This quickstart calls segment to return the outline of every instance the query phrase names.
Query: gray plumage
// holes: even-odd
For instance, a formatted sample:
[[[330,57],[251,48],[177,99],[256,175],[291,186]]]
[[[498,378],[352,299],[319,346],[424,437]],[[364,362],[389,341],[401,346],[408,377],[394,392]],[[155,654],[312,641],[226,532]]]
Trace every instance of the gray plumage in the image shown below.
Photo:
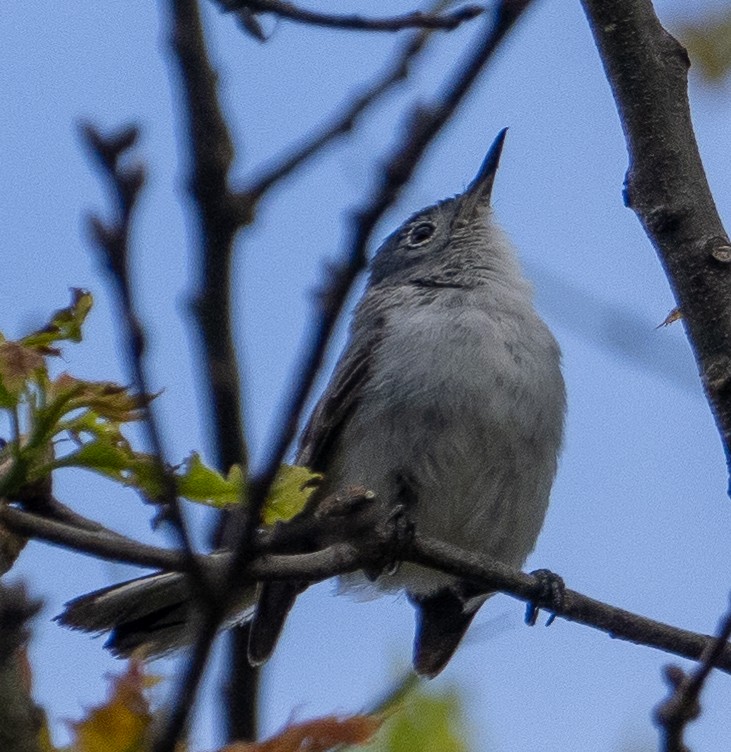
[[[355,312],[348,344],[303,436],[298,462],[326,474],[321,496],[350,485],[362,485],[395,504],[405,502],[407,516],[419,532],[519,567],[533,548],[545,516],[562,438],[565,397],[558,345],[532,306],[532,289],[522,275],[512,246],[493,220],[490,197],[504,137],[504,130],[491,148],[478,175],[464,193],[417,212],[385,241],[372,261],[368,286]],[[452,576],[406,563],[393,575],[382,575],[374,585],[385,591],[405,590],[419,612],[413,662],[419,673],[433,677],[450,658],[485,596]],[[267,659],[297,591],[290,585],[268,584],[261,589],[267,618],[254,617],[250,654],[254,663]],[[343,578],[351,586],[366,584],[362,574]]]
[[[505,134],[503,130],[492,146],[479,173],[465,192],[414,214],[384,242],[371,263],[369,282],[354,314],[348,344],[302,438],[298,462],[326,474],[320,497],[349,485],[362,485],[394,504],[402,504],[417,531],[519,568],[533,548],[544,519],[562,438],[565,398],[558,345],[533,308],[531,288],[521,273],[514,250],[493,219],[489,200]],[[452,576],[405,563],[395,574],[383,574],[373,584],[382,591],[405,590],[418,612],[413,665],[419,673],[431,677],[444,668],[486,595]],[[272,583],[261,586],[251,632],[250,657],[255,664],[269,657],[292,603],[307,583]],[[366,582],[361,574],[344,578],[345,587],[358,587]],[[84,629],[83,620],[66,616],[61,621]]]

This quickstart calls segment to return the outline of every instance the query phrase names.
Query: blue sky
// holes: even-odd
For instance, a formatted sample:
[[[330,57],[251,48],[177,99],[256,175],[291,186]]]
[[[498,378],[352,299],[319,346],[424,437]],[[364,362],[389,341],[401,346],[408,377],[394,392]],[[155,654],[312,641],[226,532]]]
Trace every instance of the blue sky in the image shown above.
[[[731,511],[720,444],[680,325],[655,330],[675,303],[651,246],[620,196],[627,156],[614,104],[578,2],[537,3],[448,128],[429,151],[412,184],[376,233],[381,239],[411,212],[466,187],[499,128],[511,127],[493,197],[496,214],[516,244],[536,290],[537,304],[561,342],[569,399],[566,443],[546,525],[526,568],[548,567],[564,576],[569,588],[689,629],[712,631],[729,600]],[[195,285],[194,238],[184,215],[185,197],[160,3],[103,1],[6,5],[0,14],[3,116],[0,120],[2,152],[0,331],[18,336],[68,300],[68,287],[87,287],[97,298],[83,344],[66,348],[64,368],[89,378],[126,380],[115,325],[116,312],[82,228],[85,213],[107,206],[99,182],[81,148],[75,123],[83,116],[108,129],[133,120],[142,124],[141,156],[151,172],[133,234],[136,290],[150,339],[153,376],[171,458],[206,446],[188,302]],[[323,264],[342,247],[348,215],[371,187],[376,165],[396,142],[406,103],[429,98],[479,30],[479,21],[437,39],[432,57],[357,130],[265,199],[256,224],[240,240],[236,265],[237,338],[246,392],[246,422],[254,458],[261,456],[296,369]],[[626,750],[655,744],[650,711],[666,693],[660,670],[670,657],[557,619],[551,629],[523,627],[521,604],[499,595],[482,610],[463,648],[434,686],[457,685],[465,693],[468,725],[475,749]],[[269,24],[270,41],[263,46],[244,36],[229,17],[206,5],[206,19],[221,77],[222,94],[239,149],[235,175],[247,176],[311,129],[381,70],[399,40],[394,36],[315,30],[287,23]],[[264,678],[264,731],[274,731],[290,718],[360,710],[379,694],[388,678],[410,661],[413,613],[405,599],[382,598],[364,602],[332,597],[334,588],[326,582],[302,596]],[[60,742],[65,738],[63,722],[100,697],[104,673],[119,667],[93,639],[62,630],[49,621],[67,598],[135,572],[34,543],[24,552],[16,572],[45,603],[32,646],[37,696],[49,710]],[[56,494],[79,510],[150,541],[149,510],[133,495],[97,477],[67,473],[56,478]],[[730,103],[727,91],[705,89],[691,76],[691,100],[700,148],[722,218],[731,199],[728,169]],[[706,750],[731,746],[727,712],[731,696],[731,678],[718,674],[708,683],[702,717],[687,734],[690,745]],[[200,714],[200,743],[212,746],[218,719],[210,700]],[[671,29],[681,23],[686,4],[668,0],[657,4],[661,17]],[[401,0],[389,3],[347,3],[347,9],[386,13],[412,8]],[[174,673],[176,663],[166,662],[158,670]],[[317,7],[345,10],[332,0]]]

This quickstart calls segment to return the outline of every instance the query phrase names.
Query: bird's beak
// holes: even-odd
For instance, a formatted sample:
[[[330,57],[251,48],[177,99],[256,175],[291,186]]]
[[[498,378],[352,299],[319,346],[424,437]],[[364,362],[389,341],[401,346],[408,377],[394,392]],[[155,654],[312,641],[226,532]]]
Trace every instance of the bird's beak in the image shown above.
[[[506,134],[508,128],[503,128],[493,142],[481,166],[479,171],[466,190],[459,198],[458,220],[469,221],[474,217],[475,212],[490,205],[491,194]]]

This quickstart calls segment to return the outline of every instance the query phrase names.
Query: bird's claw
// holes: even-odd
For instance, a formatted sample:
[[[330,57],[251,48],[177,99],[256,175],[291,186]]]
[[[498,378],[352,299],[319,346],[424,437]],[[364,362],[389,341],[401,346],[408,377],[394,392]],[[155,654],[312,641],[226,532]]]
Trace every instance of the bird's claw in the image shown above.
[[[566,587],[563,578],[547,569],[539,569],[530,573],[539,581],[539,589],[534,598],[527,604],[525,617],[525,621],[530,627],[535,625],[541,609],[551,612],[545,626],[550,626],[555,619],[556,611],[562,611]]]

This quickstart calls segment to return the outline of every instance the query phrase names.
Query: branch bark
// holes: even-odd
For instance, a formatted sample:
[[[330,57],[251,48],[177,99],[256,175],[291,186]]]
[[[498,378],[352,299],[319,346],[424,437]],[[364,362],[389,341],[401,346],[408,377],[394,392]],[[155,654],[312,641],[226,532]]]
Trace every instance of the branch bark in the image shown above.
[[[245,8],[255,13],[270,13],[294,22],[317,26],[350,30],[394,32],[410,28],[451,30],[483,13],[485,9],[477,5],[467,5],[441,14],[416,11],[398,16],[370,18],[355,14],[345,15],[338,15],[313,11],[299,7],[285,0],[217,0],[225,11],[237,11]]]
[[[201,279],[192,304],[203,354],[201,372],[209,411],[213,452],[218,468],[224,473],[236,462],[246,468],[248,459],[242,415],[238,357],[234,342],[231,292],[231,274],[235,240],[238,232],[252,220],[255,201],[232,190],[230,176],[235,150],[219,98],[216,72],[210,60],[197,0],[173,0],[168,4],[173,68],[178,74],[183,103],[181,108],[190,163],[189,188],[200,235],[199,248]],[[255,740],[257,733],[259,670],[245,661],[248,625],[233,630],[230,640],[230,669],[224,683],[227,735],[230,740]]]
[[[659,256],[677,300],[705,389],[726,453],[727,469],[731,467],[731,245],[718,215],[701,162],[691,120],[687,91],[688,57],[683,47],[662,27],[649,0],[582,0],[618,109],[630,156],[625,192],[626,204],[635,211]]]

